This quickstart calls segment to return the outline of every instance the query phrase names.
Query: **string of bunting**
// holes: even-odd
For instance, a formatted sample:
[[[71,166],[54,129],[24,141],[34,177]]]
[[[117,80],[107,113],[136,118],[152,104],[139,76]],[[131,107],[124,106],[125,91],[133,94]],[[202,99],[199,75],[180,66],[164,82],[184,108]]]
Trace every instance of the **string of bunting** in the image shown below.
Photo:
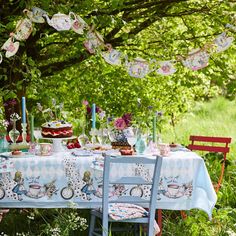
[[[26,16],[17,22],[15,31],[10,34],[10,38],[5,42],[1,48],[1,50],[5,50],[5,56],[8,58],[14,56],[17,52],[19,48],[19,41],[27,40],[33,30],[33,23],[47,23],[58,31],[72,30],[78,34],[86,34],[86,39],[83,44],[86,49],[90,54],[101,53],[101,55],[107,63],[116,66],[121,66],[124,58],[124,64],[130,76],[137,78],[143,78],[148,74],[155,71],[157,74],[166,75],[170,75],[176,72],[175,63],[180,62],[186,67],[195,71],[208,66],[210,56],[214,53],[219,53],[224,51],[230,47],[234,39],[233,37],[228,36],[226,30],[220,34],[211,42],[206,44],[201,48],[195,49],[185,56],[177,55],[175,60],[158,61],[154,59],[148,61],[142,58],[136,58],[132,61],[128,61],[128,57],[117,50],[113,48],[111,44],[106,44],[101,34],[98,33],[94,28],[94,26],[90,27],[80,16],[72,12],[71,11],[68,15],[60,13],[54,14],[50,20],[47,12],[37,7],[33,7],[31,10],[25,9],[23,12]],[[224,27],[236,32],[236,26],[228,24]],[[2,62],[3,58],[2,54],[0,52],[0,63]]]

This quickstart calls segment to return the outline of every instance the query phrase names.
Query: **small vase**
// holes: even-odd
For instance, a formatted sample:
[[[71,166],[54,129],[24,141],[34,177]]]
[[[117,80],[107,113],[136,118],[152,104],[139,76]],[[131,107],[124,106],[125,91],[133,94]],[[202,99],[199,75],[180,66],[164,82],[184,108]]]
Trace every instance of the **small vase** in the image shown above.
[[[135,149],[138,155],[139,154],[143,154],[145,152],[146,148],[146,142],[144,137],[140,135],[139,135],[137,140],[135,144]]]
[[[16,120],[13,120],[13,129],[9,131],[9,136],[10,138],[13,143],[17,143],[16,142],[18,139],[20,135],[20,133],[16,128]]]
[[[3,152],[7,152],[8,150],[9,145],[6,138],[6,134],[0,134],[0,153]]]

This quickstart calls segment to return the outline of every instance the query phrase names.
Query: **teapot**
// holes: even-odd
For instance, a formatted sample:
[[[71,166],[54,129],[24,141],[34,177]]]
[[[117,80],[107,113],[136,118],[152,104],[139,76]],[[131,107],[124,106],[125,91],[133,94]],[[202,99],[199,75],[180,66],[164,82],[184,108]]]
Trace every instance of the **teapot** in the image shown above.
[[[71,21],[70,16],[69,16],[65,14],[57,13],[58,14],[54,14],[52,18],[51,17],[51,21],[49,18],[47,14],[43,14],[44,17],[46,17],[47,22],[50,26],[54,27],[57,31],[70,30],[72,24]]]
[[[121,58],[121,53],[118,51],[112,48],[113,47],[109,44],[107,44],[106,47],[108,48],[107,52],[103,52],[102,55],[105,61],[110,64],[113,65],[121,65],[121,61],[120,56]]]
[[[19,20],[16,26],[16,34],[15,32],[14,36],[16,39],[21,41],[22,40],[27,40],[30,35],[33,29],[32,22],[27,18]]]
[[[156,65],[151,71],[149,67],[150,65],[150,63],[152,63],[156,62],[156,60],[152,60],[149,62],[141,58],[137,58],[133,60],[135,61],[129,62],[128,61],[126,56],[126,62],[125,64],[127,68],[129,75],[136,78],[141,78],[145,77],[148,73],[154,71],[156,69]]]
[[[233,37],[227,37],[226,33],[224,31],[222,34],[218,35],[214,41],[214,43],[215,43],[217,47],[216,51],[219,52],[225,51],[225,50],[229,48],[234,39]]]
[[[72,30],[79,34],[83,34],[84,29],[87,27],[87,23],[79,16],[72,12],[71,13],[70,11],[69,16],[72,22],[71,25],[72,23],[71,29],[72,27]]]
[[[43,17],[44,14],[47,14],[46,11],[42,10],[42,9],[37,7],[33,7],[32,10],[33,11],[27,10],[29,9],[24,9],[23,11],[32,22],[39,23],[44,23],[45,21],[45,19]]]
[[[204,50],[200,49],[196,49],[194,50],[188,54],[188,57],[184,60],[182,60],[183,65],[195,71],[203,68],[207,66],[208,64],[209,58],[209,54]]]

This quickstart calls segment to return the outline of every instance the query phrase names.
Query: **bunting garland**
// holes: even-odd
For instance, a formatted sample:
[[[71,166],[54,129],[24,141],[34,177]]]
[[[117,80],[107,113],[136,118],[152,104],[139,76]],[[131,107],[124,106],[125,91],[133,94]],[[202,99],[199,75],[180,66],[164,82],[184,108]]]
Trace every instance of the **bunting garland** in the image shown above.
[[[128,57],[117,50],[113,48],[111,44],[106,44],[101,34],[98,33],[93,27],[89,27],[87,23],[78,15],[70,11],[68,15],[60,13],[54,14],[50,20],[47,12],[37,7],[34,7],[30,10],[26,9],[22,12],[27,16],[18,21],[14,33],[10,33],[10,38],[5,42],[1,48],[1,50],[5,50],[5,56],[8,58],[14,56],[17,52],[19,48],[19,41],[23,41],[28,39],[33,30],[33,23],[39,23],[41,24],[46,22],[51,26],[58,31],[72,30],[78,34],[82,35],[86,33],[86,39],[83,44],[87,51],[91,54],[99,53],[108,64],[115,66],[119,66],[124,65],[126,68],[129,75],[136,78],[142,78],[151,72],[155,72],[158,74],[166,76],[174,74],[177,70],[175,67],[176,62],[181,62],[186,67],[191,70],[196,71],[208,66],[210,56],[214,53],[219,53],[228,49],[234,40],[234,38],[229,36],[224,32],[219,35],[211,42],[206,44],[201,48],[195,49],[185,56],[178,55],[175,60],[157,61],[154,59],[148,61],[141,58],[136,58],[131,61],[128,61]],[[236,26],[228,24],[225,27],[230,29],[236,33]],[[3,58],[2,54],[0,52],[0,63],[2,62]],[[123,58],[125,62],[123,64],[122,60]],[[105,51],[100,50],[105,48]]]

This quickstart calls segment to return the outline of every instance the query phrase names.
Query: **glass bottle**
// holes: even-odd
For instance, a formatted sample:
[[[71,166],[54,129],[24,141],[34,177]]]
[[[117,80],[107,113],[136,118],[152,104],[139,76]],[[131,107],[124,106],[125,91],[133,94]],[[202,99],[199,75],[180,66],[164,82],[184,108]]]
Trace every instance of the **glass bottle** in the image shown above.
[[[18,139],[20,135],[20,133],[16,128],[16,119],[12,119],[13,125],[12,131],[11,129],[9,132],[9,136],[12,142],[15,144]]]

